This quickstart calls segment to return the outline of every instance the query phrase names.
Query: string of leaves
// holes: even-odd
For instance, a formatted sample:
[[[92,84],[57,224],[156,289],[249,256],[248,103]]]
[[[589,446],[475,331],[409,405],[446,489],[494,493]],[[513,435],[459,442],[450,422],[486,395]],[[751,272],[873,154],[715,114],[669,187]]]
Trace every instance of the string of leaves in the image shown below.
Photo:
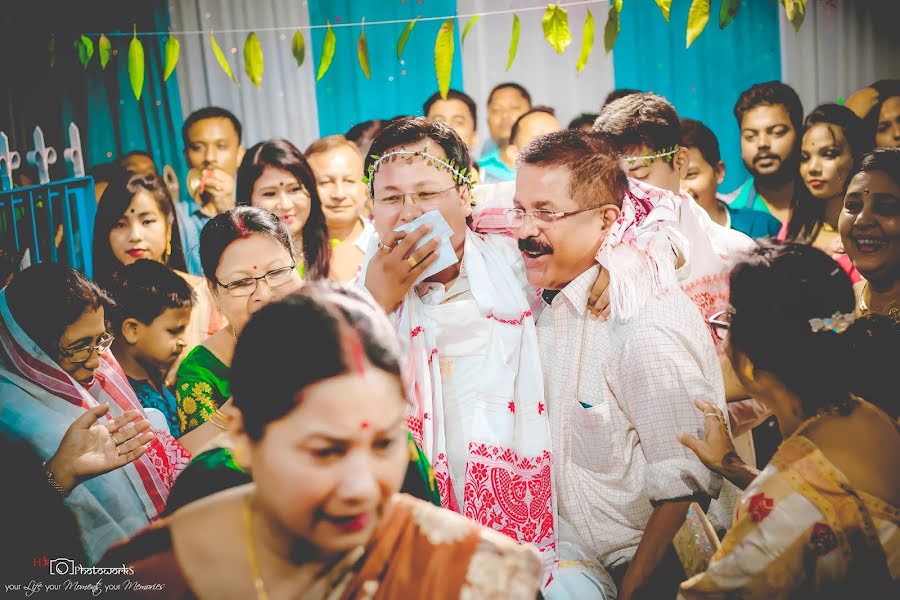
[[[455,16],[443,20],[435,40],[435,72],[441,94],[445,98],[449,87],[455,50]],[[572,41],[567,12],[561,4],[547,4],[542,19],[542,28],[545,41],[559,54],[564,53]],[[114,54],[110,40],[106,34],[78,35],[72,44],[84,71],[88,68],[95,53],[95,42],[89,35],[97,35],[96,49],[101,69],[106,70]],[[128,76],[135,98],[139,101],[143,89],[145,64],[144,48],[140,36],[161,32],[138,33],[134,25],[128,51]],[[243,53],[245,74],[256,87],[260,87],[263,78],[265,58],[261,43],[255,32],[250,32],[244,42]],[[686,30],[686,47],[690,47],[705,29],[710,18],[712,0],[691,0]],[[621,28],[620,17],[625,0],[609,0],[609,8],[604,29],[604,46],[607,54],[613,49]],[[595,21],[589,8],[586,12],[576,71],[581,72],[586,66],[594,45]],[[329,70],[336,52],[337,40],[330,21],[327,22],[316,79],[321,80]],[[180,54],[180,41],[174,32],[169,32],[163,48],[164,66],[163,80],[167,81],[176,69]],[[805,19],[807,0],[778,0],[793,27],[797,32]],[[365,33],[365,18],[359,23],[363,27],[357,40],[357,57],[361,71],[368,80],[372,77],[368,43]],[[216,61],[224,73],[238,86],[238,80],[226,55],[219,45],[214,34],[209,32],[209,43]],[[719,27],[723,30],[735,19],[743,0],[720,0]],[[513,15],[506,71],[514,64],[521,36],[521,23],[517,13]],[[291,39],[291,52],[299,68],[303,66],[307,54],[303,32],[298,28]],[[421,15],[406,22],[397,40],[396,54],[399,61]],[[669,23],[672,0],[654,0],[663,18]],[[467,21],[461,35],[463,46],[473,26],[485,15],[475,14]],[[50,67],[54,68],[56,60],[56,38],[51,34],[47,48]],[[369,25],[396,23],[392,21],[385,23],[376,22]]]

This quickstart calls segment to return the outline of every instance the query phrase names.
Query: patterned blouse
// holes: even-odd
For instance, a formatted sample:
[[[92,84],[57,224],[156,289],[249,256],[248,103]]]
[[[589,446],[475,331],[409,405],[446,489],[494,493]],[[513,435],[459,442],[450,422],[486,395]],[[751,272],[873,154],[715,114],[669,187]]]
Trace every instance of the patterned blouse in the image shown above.
[[[185,358],[178,370],[176,385],[177,412],[181,433],[185,434],[211,418],[212,414],[231,397],[229,374],[230,369],[205,347],[201,345],[194,348]]]

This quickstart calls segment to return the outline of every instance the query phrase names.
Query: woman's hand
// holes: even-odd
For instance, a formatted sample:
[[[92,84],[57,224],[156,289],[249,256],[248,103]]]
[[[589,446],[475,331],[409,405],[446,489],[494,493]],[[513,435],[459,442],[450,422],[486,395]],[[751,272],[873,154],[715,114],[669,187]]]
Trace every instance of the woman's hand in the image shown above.
[[[433,229],[430,225],[424,225],[411,232],[391,232],[381,243],[378,250],[369,263],[366,274],[365,286],[383,309],[389,313],[393,312],[400,304],[419,276],[437,260],[440,240],[436,237],[415,250],[417,243]]]
[[[599,270],[598,276],[591,288],[588,303],[588,308],[591,314],[594,319],[600,318],[604,320],[608,319],[610,315],[609,289],[610,277],[608,272],[602,265]]]
[[[82,482],[126,465],[140,457],[147,450],[147,444],[156,437],[151,430],[150,422],[143,418],[139,410],[130,410],[113,419],[98,423],[99,419],[109,411],[110,405],[104,404],[90,409],[73,421],[65,433],[56,452],[46,464],[57,483],[68,492]]]
[[[725,424],[724,416],[721,410],[712,403],[705,400],[695,399],[694,404],[704,415],[704,438],[701,440],[690,434],[680,433],[677,438],[679,442],[690,449],[706,467],[713,471],[721,474],[723,469],[723,459],[730,454],[736,455],[736,450]]]

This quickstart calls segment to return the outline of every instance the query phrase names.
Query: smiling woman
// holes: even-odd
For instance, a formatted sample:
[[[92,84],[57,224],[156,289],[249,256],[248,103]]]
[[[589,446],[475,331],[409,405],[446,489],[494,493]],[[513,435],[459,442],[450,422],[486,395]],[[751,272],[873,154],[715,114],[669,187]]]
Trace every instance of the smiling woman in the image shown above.
[[[138,581],[166,581],[171,597],[214,597],[267,598],[301,589],[310,598],[382,599],[391,598],[535,598],[539,586],[540,566],[537,550],[481,527],[464,517],[399,493],[409,458],[405,423],[406,405],[400,373],[401,349],[388,320],[366,295],[315,282],[297,294],[263,308],[249,321],[240,338],[233,362],[234,411],[229,428],[238,453],[249,466],[254,482],[194,502],[149,528],[107,556],[106,563],[132,565]],[[286,354],[272,339],[313,340]]]

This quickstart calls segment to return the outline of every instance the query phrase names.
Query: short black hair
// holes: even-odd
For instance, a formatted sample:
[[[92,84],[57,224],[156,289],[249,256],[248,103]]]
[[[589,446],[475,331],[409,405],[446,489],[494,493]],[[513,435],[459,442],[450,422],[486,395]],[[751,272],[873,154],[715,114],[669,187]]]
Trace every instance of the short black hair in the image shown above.
[[[709,163],[714,169],[721,160],[721,156],[718,141],[714,133],[706,125],[699,121],[685,118],[680,120],[681,128],[681,135],[680,146],[687,148],[696,148],[707,163]]]
[[[510,129],[510,142],[516,139],[520,127],[520,123],[527,117],[533,114],[542,113],[555,117],[555,111],[553,108],[545,106],[538,106],[530,109],[518,117]]]
[[[742,128],[742,119],[746,112],[760,105],[780,105],[784,107],[797,134],[799,144],[799,135],[802,128],[803,114],[802,103],[797,93],[791,86],[779,81],[771,81],[756,84],[741,93],[734,107],[734,112],[739,129]]]
[[[372,119],[354,125],[348,130],[344,136],[348,140],[355,143],[364,136],[374,131],[375,135],[383,129],[386,124],[386,121],[381,119]]]
[[[849,179],[852,179],[857,173],[864,172],[880,171],[885,173],[900,187],[900,148],[878,148],[863,156],[850,175]]]
[[[592,127],[596,119],[600,115],[597,113],[581,113],[570,121],[567,128],[570,129],[579,129],[585,126]]]
[[[117,161],[115,162],[108,162],[95,165],[87,172],[93,178],[95,183],[100,182],[109,182],[113,176],[120,168]]]
[[[105,291],[78,271],[64,264],[44,262],[32,265],[14,276],[6,291],[10,312],[24,331],[47,355],[56,361],[59,341],[68,326],[74,323],[89,309],[94,310],[104,307],[109,308],[114,303]]]
[[[512,82],[505,82],[499,84],[493,88],[488,97],[487,104],[490,104],[494,94],[499,90],[509,88],[517,90],[523,97],[527,101],[530,107],[532,100],[530,93],[520,84]]]
[[[890,98],[900,96],[900,79],[883,79],[873,83],[870,87],[878,92],[878,100],[868,113],[863,117],[868,134],[872,141],[873,146],[877,130],[878,122],[883,104]]]
[[[620,207],[628,188],[628,180],[619,160],[617,150],[605,135],[595,132],[585,132],[581,130],[565,129],[539,137],[527,145],[518,156],[518,165],[533,165],[541,167],[567,167],[571,173],[569,195],[582,207],[599,206],[608,202]]]
[[[477,126],[477,109],[475,101],[467,94],[463,92],[454,89],[450,89],[447,94],[446,100],[458,100],[464,103],[469,110],[476,128]],[[436,92],[427,99],[423,106],[423,116],[427,117],[431,108],[437,101],[442,99],[440,92]]]
[[[258,441],[263,437],[266,426],[286,416],[302,399],[303,390],[317,382],[346,373],[354,368],[353,346],[361,346],[366,360],[374,367],[396,376],[402,394],[399,341],[386,316],[367,293],[349,284],[319,280],[307,284],[299,291],[278,302],[267,305],[253,315],[238,339],[231,368],[231,389],[236,407],[241,411],[244,428],[251,440]]]
[[[444,151],[448,160],[453,161],[456,165],[465,166],[471,165],[472,159],[467,146],[450,126],[442,122],[430,121],[422,117],[408,117],[392,122],[386,126],[373,141],[368,154],[365,158],[364,172],[368,173],[369,166],[377,160],[372,156],[381,156],[391,149],[413,144],[426,139],[434,140]],[[373,182],[369,181],[369,190],[373,189]],[[373,181],[377,173],[372,174]]]
[[[241,143],[242,135],[242,127],[241,123],[235,115],[229,111],[223,108],[215,106],[209,106],[197,110],[191,113],[184,122],[182,129],[182,137],[185,148],[187,148],[189,141],[187,135],[188,131],[193,125],[202,120],[217,118],[224,118],[229,120],[232,124],[236,132],[239,144]]]
[[[152,260],[142,259],[116,270],[107,289],[115,302],[115,308],[109,311],[108,319],[111,324],[114,335],[120,335],[122,323],[129,318],[134,318],[148,326],[167,309],[192,306],[194,301],[192,289],[184,279],[167,266]]]
[[[624,88],[618,88],[611,91],[606,97],[603,103],[604,107],[614,101],[629,95],[637,93],[641,93],[641,91],[636,89]]]
[[[671,103],[662,96],[650,92],[646,93],[636,92],[619,98],[604,107],[594,125],[594,129],[607,135],[622,153],[645,147],[654,152],[669,150],[680,143],[681,135],[681,127],[678,115]]]

